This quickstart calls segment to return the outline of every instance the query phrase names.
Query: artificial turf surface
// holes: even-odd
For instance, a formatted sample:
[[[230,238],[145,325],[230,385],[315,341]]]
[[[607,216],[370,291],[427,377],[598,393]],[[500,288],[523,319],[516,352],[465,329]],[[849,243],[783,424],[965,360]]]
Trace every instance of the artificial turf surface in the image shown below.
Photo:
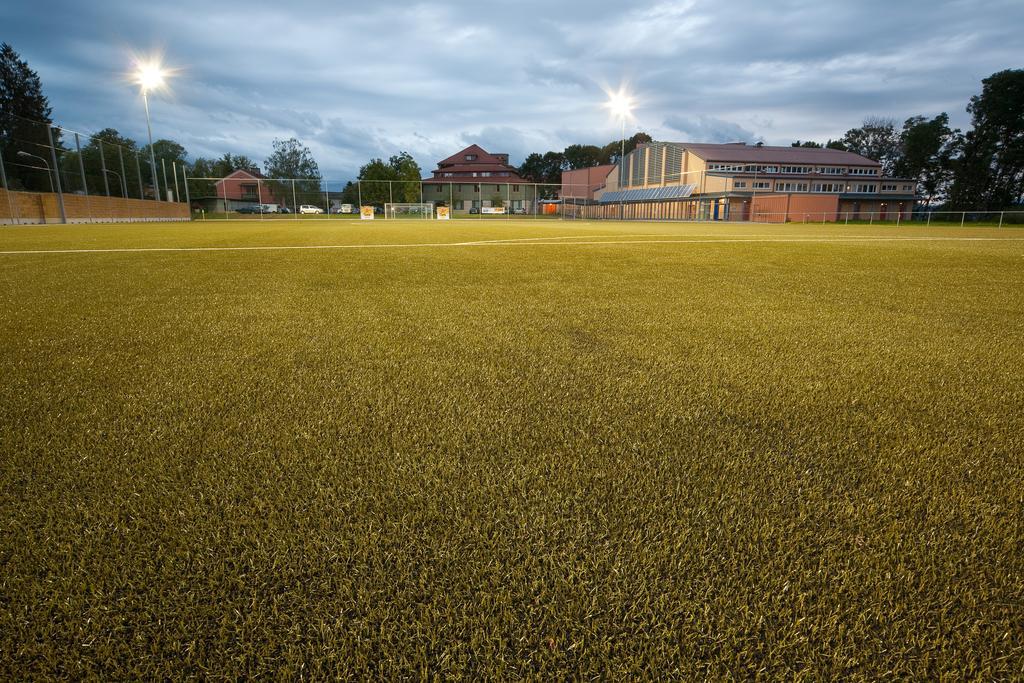
[[[261,222],[1,228],[0,251],[141,249],[0,255],[0,678],[370,677],[375,678],[912,678],[1013,679],[1024,669],[1024,231],[798,226],[488,221],[261,224]]]

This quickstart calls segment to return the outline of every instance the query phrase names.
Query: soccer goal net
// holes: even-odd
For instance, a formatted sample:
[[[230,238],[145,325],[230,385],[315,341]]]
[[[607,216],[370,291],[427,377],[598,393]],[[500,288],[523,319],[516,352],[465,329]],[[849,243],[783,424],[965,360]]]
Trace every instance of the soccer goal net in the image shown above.
[[[385,203],[385,219],[391,219],[395,218],[402,219],[431,219],[433,216],[433,203]]]

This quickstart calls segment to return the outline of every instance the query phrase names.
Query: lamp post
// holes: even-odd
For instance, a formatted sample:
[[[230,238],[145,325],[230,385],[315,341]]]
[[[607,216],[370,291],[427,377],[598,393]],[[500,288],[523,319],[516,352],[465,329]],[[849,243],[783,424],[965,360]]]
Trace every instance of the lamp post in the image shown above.
[[[148,63],[138,63],[136,74],[136,81],[140,86],[144,103],[150,152],[151,175],[153,182],[156,198],[159,202],[160,194],[156,168],[148,100],[148,91],[162,87],[164,83],[164,72],[158,62],[153,61]]]
[[[124,184],[120,175],[116,172],[110,169],[106,169],[106,173],[114,175],[118,180],[119,185],[121,185],[123,191]],[[124,191],[122,196],[125,196]]]
[[[620,220],[624,219],[624,200],[623,189],[625,178],[624,168],[625,156],[625,127],[627,117],[631,116],[634,100],[623,87],[618,92],[608,92],[609,98],[605,105],[613,115],[619,117],[621,126],[621,139],[619,169],[620,215]]]
[[[29,157],[37,159],[43,163],[46,168],[49,182],[51,186],[51,193],[55,192],[51,169],[47,161],[42,157],[23,151],[18,151],[17,155],[23,157]]]

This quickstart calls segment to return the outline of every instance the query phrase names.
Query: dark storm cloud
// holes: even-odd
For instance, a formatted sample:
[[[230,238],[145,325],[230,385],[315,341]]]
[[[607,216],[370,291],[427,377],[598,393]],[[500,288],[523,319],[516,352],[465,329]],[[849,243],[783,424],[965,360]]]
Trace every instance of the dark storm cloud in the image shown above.
[[[425,169],[469,141],[510,154],[516,162],[530,152],[557,149],[574,142],[603,144],[619,135],[619,125],[601,108],[603,89],[629,83],[639,103],[627,132],[644,129],[658,139],[721,141],[762,139],[771,144],[836,137],[871,114],[896,118],[947,111],[956,125],[966,126],[965,105],[984,77],[1000,69],[1021,66],[1017,29],[1024,21],[1024,3],[997,0],[941,3],[862,0],[855,3],[786,0],[729,3],[691,0],[635,3],[526,1],[490,5],[476,2],[412,3],[297,2],[266,5],[246,1],[141,3],[124,0],[52,0],[43,4],[7,3],[0,10],[3,35],[40,74],[58,121],[74,129],[95,130],[110,125],[140,140],[146,135],[139,96],[123,78],[133,52],[164,51],[167,63],[181,68],[171,92],[153,97],[154,133],[181,141],[193,156],[241,153],[263,160],[274,138],[295,136],[310,146],[327,176],[347,178],[370,158],[410,150]]]

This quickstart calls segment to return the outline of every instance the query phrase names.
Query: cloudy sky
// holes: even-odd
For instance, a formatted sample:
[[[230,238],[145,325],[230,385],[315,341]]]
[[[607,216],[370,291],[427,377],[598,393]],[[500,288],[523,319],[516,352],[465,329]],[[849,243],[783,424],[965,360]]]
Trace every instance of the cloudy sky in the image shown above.
[[[184,143],[191,157],[241,153],[262,162],[274,138],[297,137],[312,149],[326,179],[349,179],[368,158],[409,150],[426,170],[470,142],[510,155],[516,164],[529,152],[561,149],[572,142],[603,144],[619,136],[619,125],[601,106],[606,90],[627,82],[638,103],[629,131],[644,130],[659,140],[715,142],[762,140],[769,144],[837,137],[872,114],[902,119],[947,111],[956,126],[967,126],[966,101],[979,91],[981,79],[1000,69],[1024,67],[1024,3],[1020,0],[920,1],[686,0],[655,2],[551,1],[466,2],[236,1],[16,0],[0,6],[0,35],[39,73],[59,124],[85,132],[109,126],[142,141],[146,127],[141,99],[125,77],[133,56],[162,52],[165,63],[178,69],[171,91],[151,97],[154,134]]]

